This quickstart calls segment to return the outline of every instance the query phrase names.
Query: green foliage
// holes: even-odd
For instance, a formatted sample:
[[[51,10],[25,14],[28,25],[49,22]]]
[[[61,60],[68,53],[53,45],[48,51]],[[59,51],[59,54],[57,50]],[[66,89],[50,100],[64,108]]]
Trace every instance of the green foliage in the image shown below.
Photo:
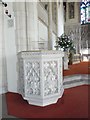
[[[76,50],[73,44],[72,45],[71,47],[70,45],[69,52],[76,53]]]
[[[63,48],[64,51],[67,51],[69,48],[69,51],[75,52],[75,48],[72,41],[69,36],[65,35],[67,34],[62,34],[59,38],[58,36],[59,41],[58,39],[58,47],[59,45],[62,49]]]

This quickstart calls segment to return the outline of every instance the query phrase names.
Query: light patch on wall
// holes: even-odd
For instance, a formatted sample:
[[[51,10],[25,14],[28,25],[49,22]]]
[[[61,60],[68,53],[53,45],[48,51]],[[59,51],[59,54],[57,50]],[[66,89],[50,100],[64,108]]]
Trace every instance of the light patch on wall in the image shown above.
[[[39,49],[46,49],[44,48],[45,46],[43,42],[39,42],[38,45],[39,45]]]
[[[8,22],[8,28],[13,27],[14,26],[14,22],[13,19],[9,19]]]

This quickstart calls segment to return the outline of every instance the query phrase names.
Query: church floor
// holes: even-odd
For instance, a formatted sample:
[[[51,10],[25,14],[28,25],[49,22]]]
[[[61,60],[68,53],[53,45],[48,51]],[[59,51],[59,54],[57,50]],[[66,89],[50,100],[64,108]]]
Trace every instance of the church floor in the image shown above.
[[[23,98],[18,94],[9,92],[4,95],[3,96],[3,105],[2,105],[4,109],[3,116],[3,120],[4,120],[4,118],[37,118],[88,118],[89,113],[88,108],[88,104],[89,94],[88,94],[90,87],[90,85],[79,85],[81,86],[74,87],[67,89],[65,89],[64,96],[60,99],[59,99],[57,103],[49,106],[47,108],[47,106],[43,108],[41,107],[33,106],[28,104],[27,101],[23,100]],[[66,70],[62,73],[64,73],[64,77],[73,76],[78,74],[87,75],[85,74],[90,74],[90,62],[82,62],[82,63],[71,65],[73,66],[69,66],[69,70]],[[7,113],[8,110],[8,115]]]
[[[6,99],[6,95],[4,94],[2,95],[0,95],[0,102],[2,98],[2,103],[0,103],[0,108],[3,108],[1,109],[0,110],[0,120],[4,120],[8,119],[7,120],[13,119],[13,118],[17,120],[22,120],[19,118],[14,117],[16,116],[8,115],[7,108]],[[3,119],[1,119],[1,118],[2,118]]]
[[[90,61],[88,62],[83,62],[71,65],[69,65],[69,69],[68,70],[64,70],[63,73],[64,76],[74,75],[79,74],[90,74]]]
[[[89,94],[88,94],[90,87],[89,85],[84,85],[76,87],[73,88],[65,89],[63,97],[61,99],[60,98],[56,104],[54,104],[47,106],[43,107],[35,106],[28,104],[28,102],[24,100],[23,100],[22,96],[16,93],[14,93],[8,92],[6,95],[7,104],[8,114],[11,115],[15,116],[19,118],[26,118],[24,119],[29,118],[88,118],[89,113],[88,108],[89,102],[88,100]]]

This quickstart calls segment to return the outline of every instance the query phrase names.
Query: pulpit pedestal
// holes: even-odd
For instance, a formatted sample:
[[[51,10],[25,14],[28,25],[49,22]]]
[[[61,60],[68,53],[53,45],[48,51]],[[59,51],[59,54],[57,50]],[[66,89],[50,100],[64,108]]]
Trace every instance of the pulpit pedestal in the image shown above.
[[[23,97],[23,98],[29,102],[29,104],[40,106],[45,106],[51,104],[56,103],[59,98],[61,98],[64,91],[63,85],[62,64],[62,58],[64,55],[62,51],[50,51],[46,50],[48,51],[27,51],[18,53],[18,57],[19,71],[18,90],[18,91]]]

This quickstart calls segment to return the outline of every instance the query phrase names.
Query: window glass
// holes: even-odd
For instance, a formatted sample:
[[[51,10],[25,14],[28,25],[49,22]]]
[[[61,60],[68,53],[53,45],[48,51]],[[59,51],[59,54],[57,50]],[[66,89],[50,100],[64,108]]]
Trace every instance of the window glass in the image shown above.
[[[90,23],[90,0],[82,0],[80,7],[81,11],[81,24],[83,24]]]

